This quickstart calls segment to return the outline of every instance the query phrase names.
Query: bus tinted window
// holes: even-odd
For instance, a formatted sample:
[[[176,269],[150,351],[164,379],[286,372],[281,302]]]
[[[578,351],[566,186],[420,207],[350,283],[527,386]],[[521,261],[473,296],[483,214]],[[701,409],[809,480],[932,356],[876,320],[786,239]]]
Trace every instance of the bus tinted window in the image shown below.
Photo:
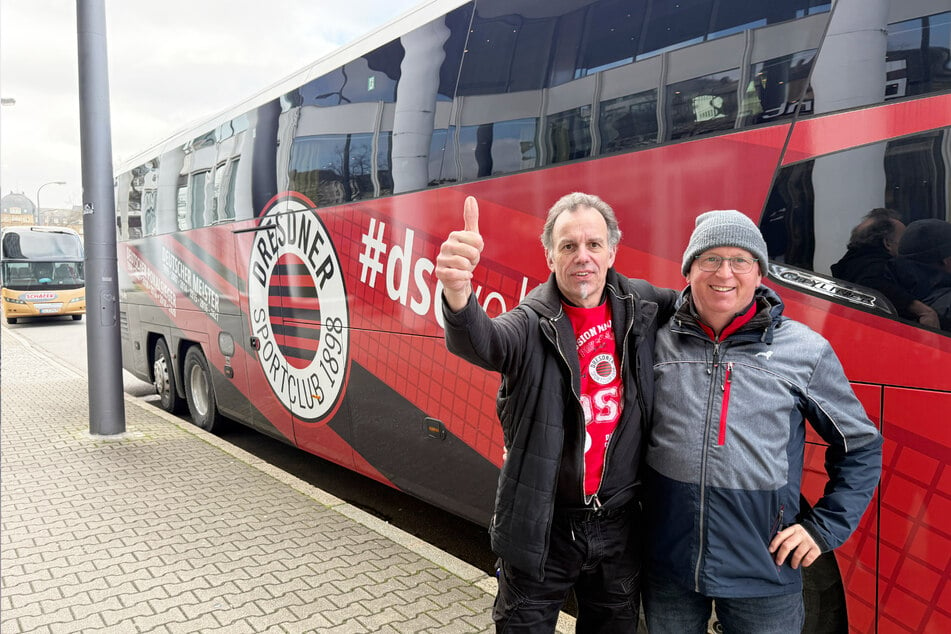
[[[858,290],[868,292],[858,305],[870,309],[882,307],[882,314],[916,323],[918,318],[909,308],[908,284],[897,283],[895,273],[884,267],[897,255],[901,232],[912,222],[925,219],[950,220],[948,182],[951,175],[947,149],[951,143],[951,128],[938,130],[869,145],[787,166],[779,172],[764,213],[761,228],[767,241],[771,259],[859,286]],[[875,237],[866,244],[859,227],[873,209],[890,210],[901,225],[898,232]],[[945,274],[951,285],[951,270]],[[874,258],[878,258],[879,269],[875,269]],[[859,257],[866,259],[859,264],[855,263]]]
[[[292,146],[289,171],[290,188],[304,194],[319,206],[328,206],[392,193],[392,178],[390,173],[389,134],[380,135],[378,151],[374,153],[372,133],[361,134],[329,135],[297,138]]]
[[[886,64],[887,77],[885,91],[886,99],[951,90],[951,63],[948,58],[951,47],[951,11],[942,13],[913,19],[891,24],[887,26],[888,38]]]
[[[465,181],[497,173],[513,172],[538,166],[538,155],[536,141],[536,119],[522,119],[462,127],[459,131],[460,167]]]
[[[83,258],[82,244],[80,238],[74,234],[45,231],[11,231],[3,233],[2,250],[3,258],[16,259],[45,259],[68,258]]]
[[[404,52],[399,42],[392,42],[342,67],[311,81],[298,89],[300,99],[292,99],[295,103],[306,106],[328,107],[351,103],[384,101],[391,102],[395,100],[397,86],[400,75],[400,65]]]
[[[591,110],[590,106],[584,106],[552,115],[548,119],[548,154],[550,163],[556,163],[584,158],[590,155],[592,142],[590,131]]]
[[[753,64],[750,70],[750,78],[741,108],[742,122],[744,126],[765,123],[792,116],[798,109],[800,116],[812,112],[812,95],[809,77],[816,51],[812,49],[795,53]]]
[[[657,117],[657,93],[655,89],[601,102],[599,122],[602,154],[638,148],[656,143],[658,130]]]
[[[581,40],[581,49],[577,54],[577,64],[572,79],[594,73],[623,64],[632,62],[639,47],[647,0],[638,0],[633,2],[626,0],[613,0],[608,2],[597,3],[589,9],[586,19],[577,21],[567,18],[560,25],[559,39],[565,30],[578,27],[583,29],[583,36]]]
[[[688,80],[667,86],[670,122],[670,138],[675,139],[709,133],[718,130],[728,130],[733,128],[737,117],[738,107],[736,95],[740,79],[738,68]]]
[[[135,168],[131,172],[121,176],[116,181],[118,238],[133,239],[141,237],[144,233],[151,236],[155,231],[155,222],[158,168],[158,160],[154,159]]]
[[[674,48],[685,46],[703,41],[708,31],[714,0],[688,0],[680,2],[662,2],[655,0],[651,5],[651,11],[647,21],[642,48],[642,55],[654,54]]]
[[[720,37],[766,25],[799,18],[816,13],[829,11],[830,3],[823,0],[794,0],[783,2],[763,2],[759,0],[720,0],[715,3],[709,38]]]
[[[477,95],[536,90],[544,88],[548,64],[548,55],[554,35],[555,21],[549,18],[535,19],[511,12],[511,7],[500,7],[495,1],[478,4],[476,15],[471,27],[463,66],[459,78],[458,95]],[[498,9],[504,9],[500,15]]]
[[[830,112],[880,103],[889,100],[946,91],[951,87],[951,14],[947,0],[923,0],[914,3],[893,0],[889,3],[876,3],[874,11],[858,13],[843,11],[834,12],[829,34],[835,34],[836,45],[827,46],[820,52],[812,78],[816,113]],[[887,34],[879,46],[869,47],[863,35],[875,29]]]

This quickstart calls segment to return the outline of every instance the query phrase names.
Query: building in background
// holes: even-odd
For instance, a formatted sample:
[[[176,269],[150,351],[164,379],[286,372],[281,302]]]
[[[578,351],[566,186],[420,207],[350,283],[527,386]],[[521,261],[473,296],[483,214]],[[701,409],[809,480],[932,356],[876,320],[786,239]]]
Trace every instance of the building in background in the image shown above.
[[[12,191],[0,199],[0,223],[3,227],[22,226],[30,226],[34,224],[35,203],[23,194]],[[67,227],[82,235],[83,227],[82,210],[80,206],[74,206],[70,209],[52,208],[40,208],[38,218],[39,224],[45,226]]]

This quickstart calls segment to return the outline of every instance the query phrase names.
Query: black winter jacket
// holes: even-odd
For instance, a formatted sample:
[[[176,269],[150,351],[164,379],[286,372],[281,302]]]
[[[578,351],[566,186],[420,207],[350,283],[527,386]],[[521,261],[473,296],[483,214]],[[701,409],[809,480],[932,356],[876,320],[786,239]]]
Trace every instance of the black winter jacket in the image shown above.
[[[467,306],[454,314],[443,301],[447,348],[477,366],[503,374],[496,407],[508,456],[502,466],[490,530],[492,549],[507,563],[541,580],[548,553],[549,535],[555,507],[580,507],[583,503],[583,472],[584,420],[580,397],[580,369],[573,329],[564,311],[553,275],[510,311],[490,320],[472,295]],[[653,407],[653,347],[658,326],[672,315],[676,293],[668,289],[659,289],[642,280],[631,280],[610,269],[606,281],[624,386],[622,415],[608,449],[597,502],[610,509],[634,500],[642,452],[643,432]]]

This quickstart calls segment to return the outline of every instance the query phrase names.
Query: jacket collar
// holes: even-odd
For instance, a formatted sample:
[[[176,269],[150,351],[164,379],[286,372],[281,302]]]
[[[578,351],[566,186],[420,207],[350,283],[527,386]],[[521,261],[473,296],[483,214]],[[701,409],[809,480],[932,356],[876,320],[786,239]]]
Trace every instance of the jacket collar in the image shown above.
[[[761,339],[767,343],[771,343],[773,336],[773,330],[778,327],[784,319],[782,315],[785,306],[776,292],[766,286],[760,285],[753,294],[757,312],[755,316],[739,329],[738,334],[753,331],[762,332]],[[701,332],[700,321],[690,300],[691,294],[690,286],[687,286],[680,294],[676,302],[676,312],[670,324],[687,325],[695,328]]]

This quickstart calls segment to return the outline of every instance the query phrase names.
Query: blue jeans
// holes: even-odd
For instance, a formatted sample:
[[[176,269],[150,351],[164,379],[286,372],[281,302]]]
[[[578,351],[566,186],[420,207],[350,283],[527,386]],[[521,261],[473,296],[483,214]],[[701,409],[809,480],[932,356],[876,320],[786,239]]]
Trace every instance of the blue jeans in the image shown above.
[[[635,504],[622,509],[598,513],[591,512],[563,513],[556,512],[551,531],[544,579],[540,581],[502,561],[499,573],[499,588],[493,611],[497,632],[517,632],[550,633],[555,631],[558,615],[570,591],[574,590],[578,606],[576,628],[577,632],[632,633],[637,630],[639,610],[640,555],[642,536],[640,514]]]
[[[646,621],[650,634],[705,634],[715,604],[717,618],[726,634],[800,634],[804,623],[804,607],[801,593],[763,597],[741,598],[714,598],[705,596],[683,587],[675,582],[652,573],[648,578],[644,593]]]

